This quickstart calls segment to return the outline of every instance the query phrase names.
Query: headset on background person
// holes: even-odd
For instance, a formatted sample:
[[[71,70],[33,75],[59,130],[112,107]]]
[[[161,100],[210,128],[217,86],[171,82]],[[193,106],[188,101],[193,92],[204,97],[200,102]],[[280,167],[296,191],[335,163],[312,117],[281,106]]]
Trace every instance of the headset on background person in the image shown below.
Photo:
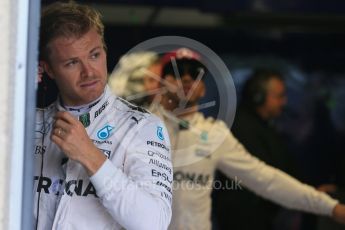
[[[264,69],[258,69],[253,72],[253,73],[243,87],[242,97],[242,101],[251,108],[256,108],[264,104],[266,100],[267,94],[267,84],[268,82],[272,77],[273,76],[282,80],[284,80],[281,74],[277,71],[270,70]]]

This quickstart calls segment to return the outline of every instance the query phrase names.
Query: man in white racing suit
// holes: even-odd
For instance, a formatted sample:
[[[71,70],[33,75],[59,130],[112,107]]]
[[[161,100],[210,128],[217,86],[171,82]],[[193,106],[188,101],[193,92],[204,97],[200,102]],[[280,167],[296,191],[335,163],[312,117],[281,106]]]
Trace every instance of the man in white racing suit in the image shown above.
[[[106,84],[107,77],[105,45],[103,39],[103,27],[98,13],[91,8],[73,3],[54,3],[46,8],[42,13],[40,37],[40,64],[49,77],[55,80],[59,90],[59,99],[47,108],[37,111],[36,134],[36,144],[34,154],[35,167],[34,176],[34,214],[36,229],[167,229],[171,218],[172,186],[172,167],[170,159],[170,141],[165,127],[157,117],[113,95]]]
[[[317,191],[313,188],[298,181],[285,173],[266,164],[250,154],[237,140],[231,133],[224,122],[210,118],[205,118],[202,113],[198,112],[197,102],[204,94],[206,89],[203,81],[196,80],[200,70],[206,68],[200,63],[199,55],[190,50],[181,49],[168,54],[168,59],[176,59],[163,67],[163,81],[168,89],[168,93],[164,94],[163,104],[165,109],[158,105],[151,107],[153,112],[162,117],[169,131],[172,149],[172,159],[174,167],[174,192],[172,221],[169,229],[189,229],[207,230],[211,229],[211,196],[212,188],[221,189],[241,189],[243,185],[263,197],[286,207],[333,217],[337,221],[345,223],[345,207],[327,195]],[[216,167],[237,182],[233,184],[218,184],[212,180]],[[181,103],[181,97],[183,93],[188,96],[185,113],[181,113],[178,107]],[[175,77],[177,72],[181,78],[179,80]]]

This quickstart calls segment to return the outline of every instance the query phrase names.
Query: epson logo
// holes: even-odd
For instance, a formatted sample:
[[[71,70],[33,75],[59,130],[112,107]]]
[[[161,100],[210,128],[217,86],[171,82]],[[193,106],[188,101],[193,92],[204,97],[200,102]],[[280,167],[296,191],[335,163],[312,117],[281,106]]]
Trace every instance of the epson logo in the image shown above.
[[[42,145],[44,146],[37,145],[35,148],[35,154],[42,155],[44,154],[46,150],[46,146]]]
[[[170,183],[171,185],[172,183],[172,181],[166,173],[161,173],[161,172],[154,169],[151,170],[152,176],[157,177],[163,180],[164,181],[166,181]]]

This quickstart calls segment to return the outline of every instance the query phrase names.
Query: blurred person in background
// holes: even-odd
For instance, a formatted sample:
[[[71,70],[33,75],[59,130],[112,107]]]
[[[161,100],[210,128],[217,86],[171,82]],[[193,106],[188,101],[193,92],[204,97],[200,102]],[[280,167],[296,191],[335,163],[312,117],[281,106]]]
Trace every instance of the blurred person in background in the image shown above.
[[[110,75],[109,80],[109,84],[113,92],[117,95],[124,98],[129,101],[137,105],[149,108],[156,97],[157,102],[159,102],[159,94],[161,69],[161,65],[159,55],[154,52],[150,51],[144,51],[140,52],[136,52],[122,56],[114,72]]]
[[[256,157],[268,164],[273,166],[291,175],[296,176],[297,169],[289,153],[281,135],[277,131],[274,125],[274,120],[282,114],[283,109],[287,102],[286,93],[286,87],[282,76],[279,72],[267,69],[257,69],[245,83],[242,92],[241,101],[237,110],[234,122],[231,130],[234,136],[243,144],[246,149]],[[246,189],[240,191],[232,190],[214,190],[213,197],[213,215],[219,229],[260,229],[265,230],[274,229],[279,216],[281,213],[281,207],[257,195]],[[232,179],[221,172],[217,170],[215,178],[222,183],[232,183]],[[231,215],[236,221],[230,220],[228,215]],[[289,228],[287,225],[283,228]]]
[[[224,122],[203,115],[199,110],[198,105],[200,99],[205,95],[206,89],[203,77],[206,71],[199,54],[186,48],[182,48],[169,53],[163,57],[163,64],[161,84],[168,90],[162,96],[161,106],[156,106],[153,112],[161,116],[168,128],[172,147],[172,160],[174,168],[173,217],[169,229],[211,229],[211,194],[215,169],[220,169],[226,176],[238,179],[236,184],[230,184],[230,188],[223,184],[220,189],[240,189],[244,186],[261,196],[274,202],[289,208],[307,211],[321,215],[332,216],[336,220],[344,221],[345,207],[325,194],[317,191],[313,188],[300,182],[276,168],[272,167],[250,154],[232,134]],[[280,107],[286,102],[284,91],[273,96],[281,98]],[[280,109],[274,108],[265,115],[280,114]],[[227,219],[238,221],[229,214]]]

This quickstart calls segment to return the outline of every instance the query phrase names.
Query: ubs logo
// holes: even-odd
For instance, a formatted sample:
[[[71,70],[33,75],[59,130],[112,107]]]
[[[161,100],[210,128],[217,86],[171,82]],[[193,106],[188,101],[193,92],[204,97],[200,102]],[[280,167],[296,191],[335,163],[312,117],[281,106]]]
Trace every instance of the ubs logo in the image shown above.
[[[46,150],[46,146],[44,144],[43,146],[37,145],[35,148],[35,154],[43,155],[44,154]]]

